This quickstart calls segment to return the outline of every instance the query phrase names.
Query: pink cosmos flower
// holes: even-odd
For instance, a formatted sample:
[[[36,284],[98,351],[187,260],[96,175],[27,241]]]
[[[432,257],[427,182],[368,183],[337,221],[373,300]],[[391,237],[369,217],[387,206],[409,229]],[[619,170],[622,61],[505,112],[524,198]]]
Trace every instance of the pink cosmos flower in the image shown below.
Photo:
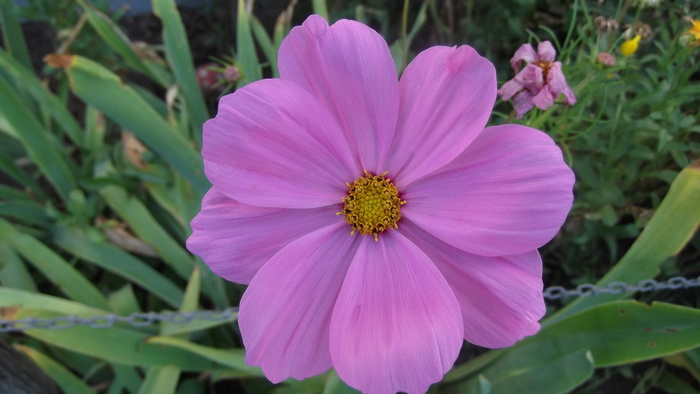
[[[561,62],[554,62],[557,53],[549,40],[539,43],[537,53],[530,44],[523,44],[515,53],[510,62],[516,73],[515,77],[503,85],[497,92],[504,101],[513,98],[513,104],[517,118],[521,118],[535,106],[544,111],[552,106],[555,100],[560,94],[564,94],[564,103],[571,105],[576,104],[576,97],[568,85],[561,68]],[[528,64],[519,72],[520,65],[524,61]]]
[[[563,223],[572,203],[573,175],[550,136],[519,124],[484,128],[496,97],[496,77],[493,65],[469,47],[433,47],[419,54],[399,79],[389,49],[380,35],[360,23],[344,20],[329,26],[320,16],[311,16],[285,39],[278,54],[281,78],[257,81],[221,99],[217,116],[205,124],[203,154],[206,173],[213,185],[202,201],[202,210],[192,222],[193,233],[186,244],[219,275],[233,282],[250,284],[240,303],[239,324],[249,364],[260,366],[271,382],[317,375],[333,367],[351,387],[371,393],[423,392],[452,367],[464,340],[486,347],[504,347],[538,331],[545,308],[542,295],[541,260],[536,249],[552,238]]]

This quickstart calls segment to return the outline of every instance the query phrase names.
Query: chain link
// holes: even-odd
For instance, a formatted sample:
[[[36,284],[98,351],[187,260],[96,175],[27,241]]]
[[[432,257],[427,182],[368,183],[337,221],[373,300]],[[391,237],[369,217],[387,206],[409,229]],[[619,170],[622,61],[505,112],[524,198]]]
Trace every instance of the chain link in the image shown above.
[[[31,329],[63,330],[76,326],[87,326],[95,329],[112,327],[119,322],[135,327],[145,327],[161,322],[167,322],[173,324],[185,324],[195,321],[209,321],[214,322],[231,320],[237,316],[238,307],[231,307],[222,311],[208,310],[201,310],[186,312],[174,312],[170,311],[158,313],[153,312],[143,313],[133,313],[127,316],[121,316],[113,314],[86,317],[70,316],[62,316],[44,319],[33,317],[16,320],[0,320],[0,333],[25,331]],[[550,286],[543,293],[544,299],[555,300],[570,297],[639,292],[650,292],[664,290],[674,290],[700,287],[700,277],[694,278],[674,277],[664,281],[657,281],[653,279],[642,280],[636,284],[629,284],[622,282],[613,282],[605,286],[598,287],[592,284],[582,284],[572,289],[567,289],[561,286]]]
[[[86,317],[70,316],[61,316],[47,319],[33,317],[15,320],[0,320],[0,333],[23,331],[31,329],[38,329],[59,330],[66,329],[76,326],[87,326],[95,329],[112,327],[119,322],[135,327],[146,327],[161,322],[167,322],[173,324],[185,324],[195,321],[224,321],[231,320],[236,317],[238,310],[237,306],[220,311],[202,310],[186,312],[174,312],[170,311],[159,313],[152,312],[144,313],[133,313],[127,316],[121,316],[113,314]]]
[[[592,284],[582,284],[573,289],[567,289],[561,286],[552,286],[547,288],[543,293],[544,298],[550,300],[554,300],[567,297],[582,296],[592,296],[606,294],[617,294],[637,292],[650,292],[664,290],[675,290],[696,287],[700,287],[700,277],[695,278],[673,277],[666,281],[657,281],[653,279],[642,280],[636,284],[629,284],[622,282],[613,282],[605,286],[597,287]]]

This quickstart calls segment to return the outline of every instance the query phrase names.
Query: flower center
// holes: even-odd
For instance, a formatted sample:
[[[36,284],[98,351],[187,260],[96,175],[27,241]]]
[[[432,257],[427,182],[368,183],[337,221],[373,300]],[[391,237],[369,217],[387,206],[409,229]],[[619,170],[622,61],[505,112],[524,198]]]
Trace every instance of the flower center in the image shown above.
[[[345,183],[348,187],[348,195],[343,199],[344,207],[342,211],[337,213],[345,215],[345,219],[352,227],[351,235],[357,231],[362,234],[373,234],[375,241],[378,241],[378,234],[390,228],[398,228],[397,222],[401,219],[400,207],[407,202],[400,199],[398,190],[390,179],[384,177],[387,172],[375,176],[365,170],[363,176],[355,180],[353,184]]]
[[[552,66],[552,63],[548,61],[536,61],[534,64],[542,69],[542,75],[544,80],[546,81],[549,72]]]

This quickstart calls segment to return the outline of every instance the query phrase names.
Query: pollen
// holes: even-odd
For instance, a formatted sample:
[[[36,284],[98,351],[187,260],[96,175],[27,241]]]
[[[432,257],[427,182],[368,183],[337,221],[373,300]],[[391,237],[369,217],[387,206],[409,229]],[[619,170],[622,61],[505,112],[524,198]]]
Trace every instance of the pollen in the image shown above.
[[[348,189],[348,195],[342,199],[344,206],[342,211],[337,213],[345,215],[345,219],[352,227],[351,235],[357,231],[361,234],[371,234],[377,242],[379,233],[391,228],[399,228],[397,223],[401,218],[400,207],[407,202],[399,198],[399,192],[391,180],[385,177],[387,172],[377,175],[372,175],[366,169],[363,176],[355,180],[353,184],[347,183]]]

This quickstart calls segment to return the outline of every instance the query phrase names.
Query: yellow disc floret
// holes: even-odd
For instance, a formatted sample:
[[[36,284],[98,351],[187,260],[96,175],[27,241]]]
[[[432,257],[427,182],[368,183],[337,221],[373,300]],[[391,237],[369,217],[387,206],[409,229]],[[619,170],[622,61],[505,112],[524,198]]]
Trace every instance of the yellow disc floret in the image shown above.
[[[348,187],[348,195],[343,199],[344,209],[337,214],[343,214],[346,220],[352,227],[351,233],[370,234],[374,236],[375,241],[378,240],[378,234],[390,228],[398,228],[397,222],[401,219],[400,207],[407,202],[400,199],[398,190],[389,178],[385,178],[386,172],[378,175],[373,175],[365,170],[363,176],[355,180],[353,184],[345,183]]]

